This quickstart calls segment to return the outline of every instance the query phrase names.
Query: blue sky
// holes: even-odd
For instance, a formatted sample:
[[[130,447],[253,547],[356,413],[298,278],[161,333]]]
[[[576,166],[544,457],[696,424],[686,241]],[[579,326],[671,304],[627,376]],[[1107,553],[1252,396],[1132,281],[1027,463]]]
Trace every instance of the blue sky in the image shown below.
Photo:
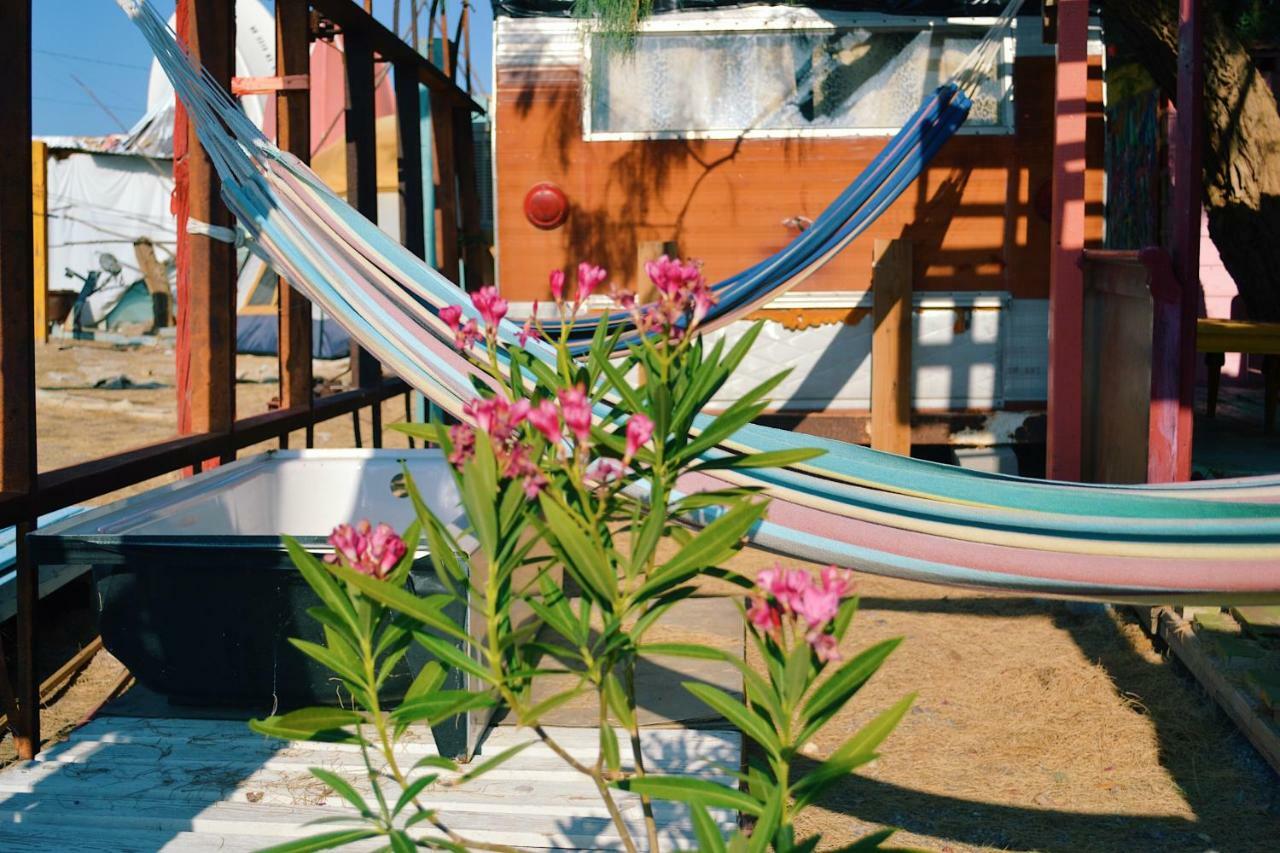
[[[33,94],[34,132],[38,135],[102,135],[131,125],[144,113],[151,51],[114,0],[41,0],[33,4]],[[490,7],[487,0],[476,0],[471,31],[472,50],[481,89],[489,89],[491,34]],[[374,14],[389,25],[393,0],[374,0]],[[151,0],[164,15],[172,14],[175,0]],[[448,0],[451,28],[458,18],[459,0]],[[405,18],[411,0],[402,0]],[[270,9],[272,0],[263,0]],[[95,103],[95,96],[106,108]]]

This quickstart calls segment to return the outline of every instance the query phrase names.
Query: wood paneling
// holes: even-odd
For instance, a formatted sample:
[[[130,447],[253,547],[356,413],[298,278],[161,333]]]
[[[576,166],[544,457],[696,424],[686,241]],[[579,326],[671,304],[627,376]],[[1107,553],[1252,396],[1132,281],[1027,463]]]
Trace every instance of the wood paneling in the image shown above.
[[[646,240],[676,240],[685,256],[703,259],[710,279],[721,280],[782,247],[796,234],[783,221],[795,216],[815,217],[882,148],[886,138],[615,141],[583,140],[580,76],[576,68],[558,68],[499,69],[494,108],[500,275],[505,296],[512,299],[546,298],[546,270],[588,259],[607,265],[621,285],[634,286],[636,247]],[[1018,296],[1043,298],[1047,295],[1048,207],[1052,134],[1053,63],[1051,58],[1026,58],[1015,61],[1016,136],[957,136],[945,146],[922,177],[846,251],[803,286],[815,290],[861,290],[869,288],[874,239],[906,238],[913,244],[915,288],[921,290],[1007,290]],[[1101,72],[1097,57],[1091,59],[1087,236],[1096,243],[1102,235]],[[541,231],[526,221],[521,204],[531,184],[548,179],[562,186],[571,201],[569,221],[560,229]]]

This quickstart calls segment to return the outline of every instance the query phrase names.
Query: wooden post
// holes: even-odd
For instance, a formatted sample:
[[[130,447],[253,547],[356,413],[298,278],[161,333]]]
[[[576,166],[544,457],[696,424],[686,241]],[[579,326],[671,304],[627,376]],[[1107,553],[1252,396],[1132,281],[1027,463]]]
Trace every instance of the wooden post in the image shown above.
[[[348,202],[370,221],[377,221],[377,190],[376,121],[374,103],[374,66],[372,49],[363,30],[350,28],[343,35],[347,97],[345,121],[347,186]],[[351,352],[351,373],[353,384],[361,388],[373,387],[381,382],[381,365],[353,341]],[[373,446],[379,446],[380,440],[375,427]]]
[[[1080,418],[1082,400],[1084,280],[1080,262],[1084,246],[1088,61],[1087,52],[1089,0],[1058,0],[1057,7],[1057,58],[1056,69],[1050,267],[1050,303],[1047,468],[1049,479],[1078,480],[1081,474],[1082,427]]]
[[[874,245],[872,279],[874,326],[872,346],[871,417],[871,442],[874,449],[909,456],[911,449],[912,343],[912,254],[910,241],[877,239]]]
[[[1195,336],[1201,289],[1199,278],[1202,188],[1203,66],[1201,0],[1179,0],[1179,43],[1176,111],[1173,116],[1173,220],[1171,232],[1171,247],[1175,272],[1181,289],[1181,307],[1180,338],[1177,359],[1179,380],[1177,430],[1175,441],[1177,479],[1190,480],[1195,380]]]
[[[393,77],[396,99],[398,138],[398,182],[401,236],[401,241],[406,248],[420,258],[426,258],[423,164],[421,130],[421,100],[417,69],[402,63],[394,66]]]
[[[5,58],[7,72],[4,85],[0,87],[0,150],[9,154],[0,158],[0,492],[30,493],[35,486],[36,460],[33,227],[31,138],[32,128],[31,99],[32,25],[30,0],[4,3],[4,24],[0,28],[0,55]],[[40,744],[38,681],[35,665],[35,621],[38,596],[38,569],[31,561],[24,542],[33,518],[17,525],[17,682],[14,691],[20,719],[15,721],[15,745],[20,758],[32,759]]]
[[[435,185],[436,215],[434,232],[436,236],[439,271],[452,282],[459,283],[458,185],[455,156],[454,113],[451,105],[447,99],[433,92],[430,99],[434,144],[433,170]]]
[[[47,299],[49,272],[47,214],[47,165],[48,147],[46,143],[32,140],[31,144],[33,259],[34,328],[36,340],[42,343],[48,341]]]
[[[465,286],[468,291],[474,291],[487,284],[492,284],[491,256],[488,250],[488,243],[482,228],[479,195],[475,166],[475,145],[470,110],[463,108],[455,108],[453,118],[454,144],[453,154],[458,190],[458,206],[461,217],[462,243],[461,251],[465,269]]]
[[[187,234],[188,219],[223,227],[233,227],[232,216],[220,198],[220,181],[180,102],[175,117],[175,183],[178,236],[178,323],[176,344],[179,434],[230,431],[235,419],[235,326],[236,258],[234,246],[205,236]],[[177,7],[178,36],[190,49],[194,60],[202,64],[217,83],[229,87],[234,71],[234,6],[220,0],[179,0]]]
[[[311,409],[313,393],[312,358],[312,308],[308,299],[282,279],[278,285],[279,303],[278,349],[281,407]],[[275,0],[277,76],[309,74],[310,58],[310,40],[309,5],[307,0]],[[278,146],[305,162],[309,161],[311,144],[310,133],[310,88],[303,90],[283,90],[276,95]]]

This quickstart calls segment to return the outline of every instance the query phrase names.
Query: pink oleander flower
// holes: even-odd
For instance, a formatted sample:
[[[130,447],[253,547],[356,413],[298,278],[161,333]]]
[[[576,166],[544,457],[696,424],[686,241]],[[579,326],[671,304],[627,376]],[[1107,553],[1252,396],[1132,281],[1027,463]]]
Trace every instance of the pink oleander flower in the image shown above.
[[[592,462],[588,467],[585,473],[585,478],[588,483],[597,486],[607,486],[613,483],[621,481],[625,473],[625,467],[619,460],[609,457],[601,457]]]
[[[821,581],[823,589],[843,598],[852,594],[854,587],[854,576],[852,571],[845,569],[841,569],[833,565],[829,565],[821,570]]]
[[[701,286],[694,290],[692,296],[693,307],[692,312],[691,325],[696,326],[704,319],[710,309],[717,301],[716,296],[704,282]]]
[[[457,424],[449,428],[449,436],[452,448],[448,458],[450,463],[459,469],[474,456],[475,436],[473,429],[469,426],[464,424]]]
[[[590,403],[581,385],[570,389],[563,389],[558,393],[564,423],[573,434],[581,446],[588,446],[590,439],[591,415]]]
[[[488,328],[496,328],[508,311],[508,302],[499,296],[497,288],[493,286],[486,286],[472,294],[471,299],[474,306],[480,314],[481,318]]]
[[[820,661],[825,662],[841,661],[842,657],[839,652],[837,640],[833,635],[825,633],[811,633],[806,636],[807,641]]]
[[[537,464],[529,458],[527,448],[520,444],[516,444],[507,456],[503,471],[504,476],[511,479],[521,479],[524,493],[530,499],[536,498],[548,482]]]
[[[795,614],[801,597],[813,582],[811,576],[802,569],[785,569],[778,563],[773,568],[760,571],[757,576],[757,585],[766,593],[772,596],[787,614]]]
[[[630,312],[635,310],[637,306],[635,293],[628,291],[615,290],[610,295],[616,304],[622,309]]]
[[[554,301],[558,304],[563,302],[564,290],[566,276],[563,270],[559,269],[550,270],[549,278],[550,288]]]
[[[544,399],[530,409],[527,419],[530,424],[550,442],[554,443],[559,441],[561,437],[561,426],[559,412],[554,402],[548,399]]]
[[[767,601],[764,597],[754,597],[751,606],[747,611],[747,618],[756,629],[766,634],[775,634],[781,629],[781,614],[776,606]]]
[[[450,305],[440,309],[439,314],[440,319],[446,323],[450,328],[456,332],[460,330],[461,326],[462,307],[457,305]]]
[[[805,621],[810,629],[818,629],[834,619],[839,609],[840,596],[833,591],[828,591],[811,583],[794,599],[793,610],[796,615]]]
[[[700,266],[692,261],[685,262],[663,255],[655,261],[646,262],[645,267],[646,272],[661,294],[668,298],[674,298],[702,279]]]
[[[398,534],[387,524],[382,523],[372,529],[369,520],[362,520],[355,525],[341,524],[334,528],[329,537],[329,542],[335,549],[335,553],[325,558],[327,562],[343,565],[378,579],[385,579],[405,555],[407,547]]]
[[[472,346],[480,339],[481,335],[478,327],[474,320],[468,320],[465,324],[459,327],[455,332],[455,344],[460,349],[466,349]]]
[[[773,568],[762,570],[757,576],[758,591],[747,614],[749,622],[759,630],[776,635],[785,619],[799,631],[802,623],[806,641],[821,662],[840,660],[837,638],[827,632],[838,615],[842,599],[853,593],[853,577],[851,572],[832,566],[824,567],[818,579],[803,569],[788,569],[776,563]]]
[[[640,447],[649,441],[653,435],[654,425],[651,419],[642,414],[635,414],[628,420],[626,428],[626,448],[624,462],[628,462],[633,458]]]
[[[503,444],[512,438],[516,429],[527,417],[532,406],[526,398],[512,402],[500,395],[489,398],[476,398],[463,405],[463,413],[474,421],[477,428],[488,434],[496,445]]]
[[[535,299],[530,316],[526,320],[521,329],[517,334],[517,339],[521,347],[526,347],[529,340],[541,340],[541,334],[536,324],[538,312],[538,303]]]
[[[578,264],[578,284],[576,300],[579,303],[585,302],[607,277],[607,271],[602,267],[583,261]]]

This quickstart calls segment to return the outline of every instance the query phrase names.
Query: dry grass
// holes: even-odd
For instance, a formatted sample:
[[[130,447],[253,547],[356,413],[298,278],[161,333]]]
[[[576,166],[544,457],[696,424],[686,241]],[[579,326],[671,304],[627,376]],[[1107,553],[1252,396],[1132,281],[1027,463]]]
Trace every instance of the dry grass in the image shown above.
[[[833,849],[882,824],[903,828],[895,842],[934,850],[1274,850],[1280,835],[1280,787],[1275,776],[1198,686],[1176,665],[1157,655],[1138,626],[1102,608],[941,588],[862,575],[859,582],[862,604],[844,651],[847,656],[878,640],[901,635],[905,640],[873,680],[815,742],[815,755],[825,755],[875,714],[910,691],[919,694],[911,712],[882,748],[882,757],[838,788],[823,807],[805,814],[799,829],[824,834],[823,849]],[[751,551],[738,559],[738,569],[749,572],[774,562],[773,556]]]

